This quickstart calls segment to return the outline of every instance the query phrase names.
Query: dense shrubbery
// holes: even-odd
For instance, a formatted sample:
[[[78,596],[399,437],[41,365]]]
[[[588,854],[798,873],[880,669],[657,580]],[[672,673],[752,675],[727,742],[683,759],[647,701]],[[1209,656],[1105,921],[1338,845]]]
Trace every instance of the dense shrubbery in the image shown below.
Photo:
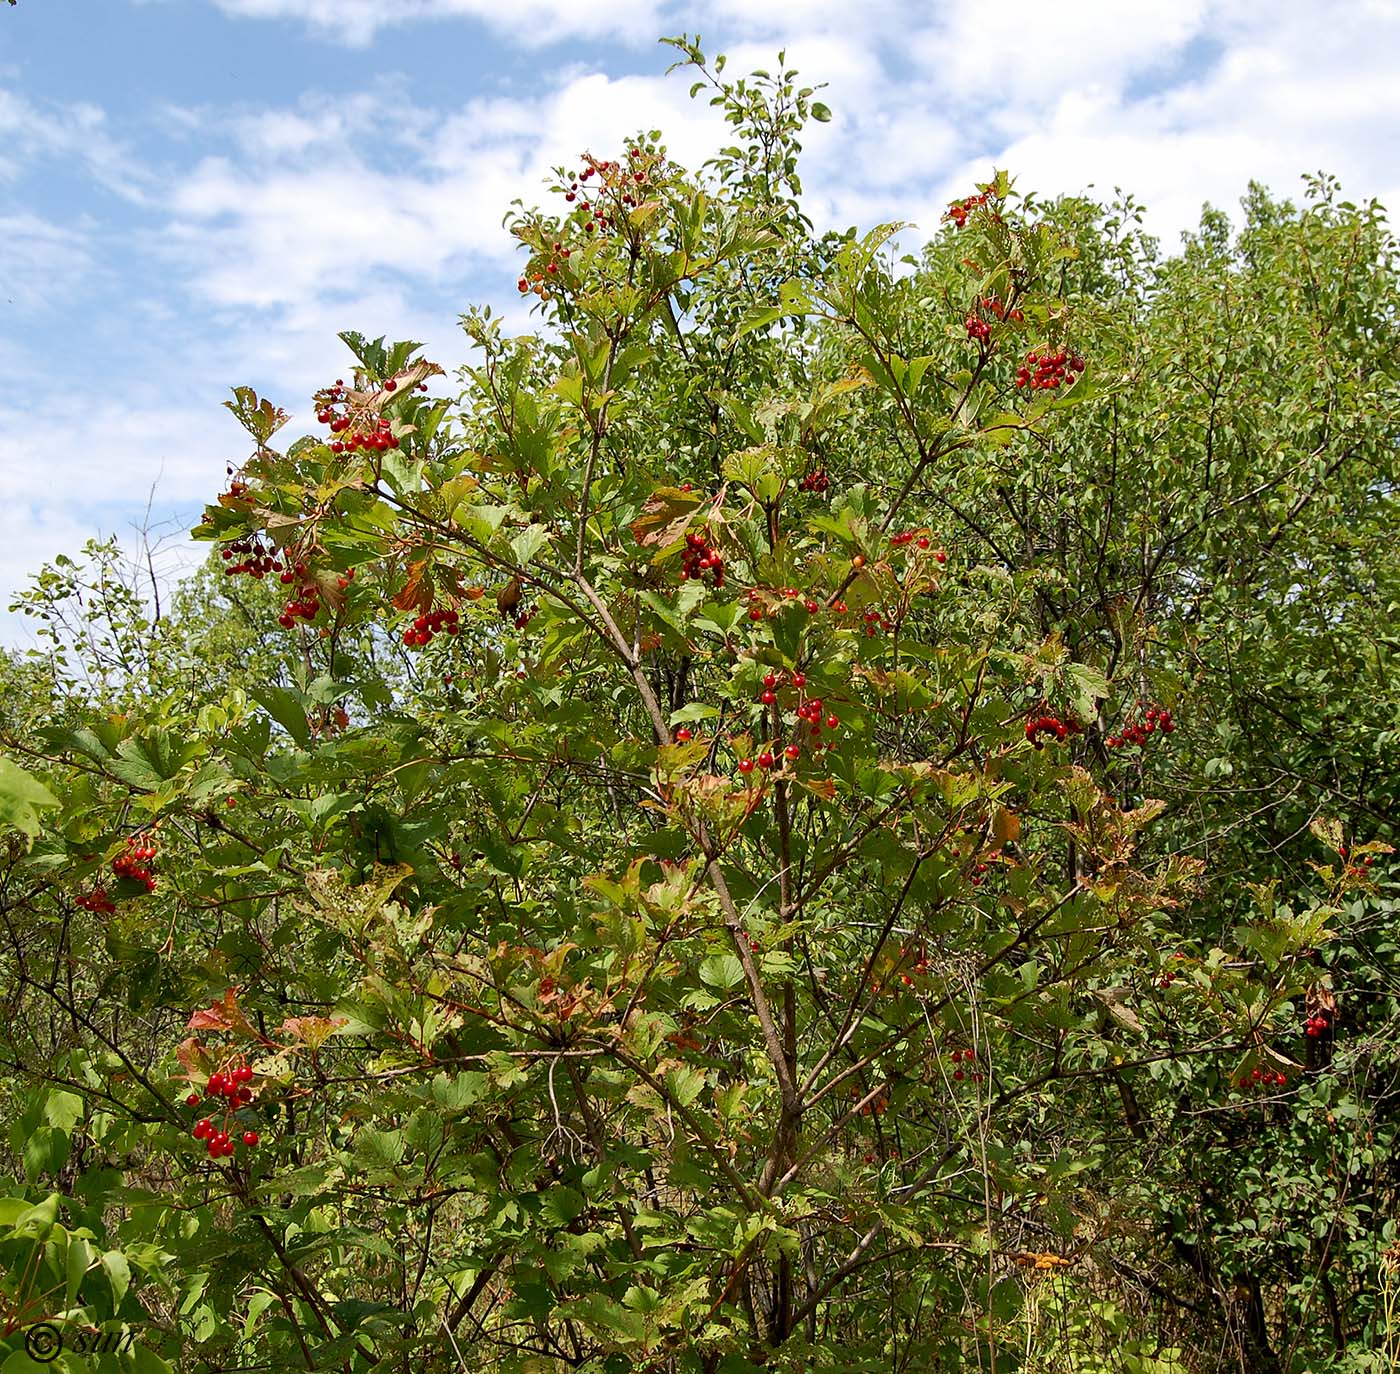
[[[4,1096],[18,1185],[0,1211],[12,1348],[41,1317],[140,1330],[109,1368],[411,1370],[1389,1370],[1400,1353],[1394,1301],[1397,953],[1390,858],[1397,785],[1396,258],[1378,207],[1353,207],[1319,179],[1301,210],[1253,189],[1238,234],[1214,211],[1178,257],[1160,257],[1131,204],[1020,200],[1004,175],[969,193],[918,257],[894,261],[892,229],[814,238],[800,210],[796,137],[815,107],[788,75],[727,84],[686,47],[738,139],[705,178],[673,165],[656,133],[562,171],[547,211],[518,214],[541,331],[508,339],[487,311],[463,318],[479,357],[457,393],[415,346],[347,336],[353,368],[316,398],[317,435],[274,447],[285,416],[244,389],[232,404],[256,446],[197,531],[224,551],[158,622],[113,580],[111,549],[45,572],[24,604],[47,621],[49,653],[4,668]]]

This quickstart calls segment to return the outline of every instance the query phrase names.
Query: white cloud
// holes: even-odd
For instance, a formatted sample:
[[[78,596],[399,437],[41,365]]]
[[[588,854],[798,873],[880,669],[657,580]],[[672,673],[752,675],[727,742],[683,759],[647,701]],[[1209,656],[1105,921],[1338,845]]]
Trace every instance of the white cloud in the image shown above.
[[[368,45],[380,30],[426,20],[467,19],[478,21],[524,46],[533,47],[572,38],[615,39],[633,43],[653,42],[661,23],[661,5],[652,0],[516,0],[506,5],[497,0],[400,0],[389,6],[378,0],[214,0],[221,10],[240,17],[293,19],[304,23],[320,36],[354,46]]]
[[[410,281],[423,285],[458,285],[471,267],[488,267],[502,289],[512,278],[518,249],[501,222],[515,197],[543,201],[550,165],[569,162],[586,149],[611,154],[638,128],[664,127],[673,158],[698,164],[718,146],[716,122],[707,109],[688,103],[684,90],[659,78],[609,78],[597,73],[575,76],[531,99],[483,98],[442,119],[408,107],[380,134],[375,162],[362,151],[363,131],[374,123],[373,103],[258,114],[234,121],[231,131],[241,156],[206,157],[171,189],[165,245],[201,295],[218,307],[293,310],[310,302],[336,301]],[[468,303],[457,299],[453,316]]]
[[[1094,85],[1118,93],[1136,76],[1171,64],[1172,56],[1200,31],[1208,10],[1207,0],[1136,0],[1129,10],[1118,0],[1076,0],[1075,4],[1050,7],[986,3],[982,0],[955,0],[941,8],[937,21],[911,39],[910,50],[915,61],[937,81],[942,95],[964,109],[981,108],[992,114],[1052,102],[1066,91]]]
[[[1390,55],[1400,49],[1400,9],[1362,6],[1333,12],[1328,24],[1319,24],[1314,7],[1286,2],[1263,9],[1234,0],[1220,0],[1191,34],[1162,20],[1163,40],[1205,36],[1225,46],[1215,64],[1135,100],[1125,98],[1124,73],[1150,55],[1142,45],[1121,52],[1122,68],[1092,64],[1095,80],[1050,90],[1032,104],[1019,92],[1008,97],[1008,110],[1020,103],[1021,132],[989,147],[989,157],[966,157],[942,182],[934,207],[986,174],[991,161],[1018,174],[1018,186],[1045,194],[1081,191],[1092,185],[1101,196],[1120,185],[1148,208],[1147,225],[1172,250],[1184,229],[1195,228],[1205,201],[1232,212],[1251,179],[1297,198],[1300,173],[1321,169],[1336,173],[1352,196],[1376,195],[1400,212],[1400,90],[1390,73]],[[1200,8],[1184,4],[1183,13],[1199,15]]]
[[[51,305],[61,298],[73,298],[92,264],[87,232],[53,224],[30,212],[11,215],[0,215],[0,321],[11,317],[15,311],[27,312]]]
[[[0,171],[0,182],[12,181],[28,168],[48,160],[60,159],[85,169],[95,182],[131,203],[144,204],[155,177],[116,139],[107,132],[105,111],[88,102],[36,105],[11,90],[0,88]]]

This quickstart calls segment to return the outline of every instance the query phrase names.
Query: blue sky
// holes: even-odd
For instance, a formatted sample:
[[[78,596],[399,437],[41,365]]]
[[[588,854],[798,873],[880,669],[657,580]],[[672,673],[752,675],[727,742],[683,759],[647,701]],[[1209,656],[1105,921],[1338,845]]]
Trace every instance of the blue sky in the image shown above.
[[[809,82],[826,81],[833,122],[811,129],[804,179],[819,228],[907,218],[932,233],[941,206],[995,166],[1008,167],[1023,190],[1132,192],[1169,249],[1209,201],[1232,212],[1251,177],[1294,195],[1305,171],[1335,172],[1350,197],[1400,207],[1400,5],[1384,0],[1327,5],[1249,0],[1079,0],[1072,6],[965,0],[919,5],[903,0],[699,0],[641,0],[26,0],[0,7],[0,408],[0,643],[28,643],[27,628],[4,607],[39,564],[99,533],[130,535],[148,505],[163,534],[161,573],[173,577],[197,555],[180,536],[246,447],[220,402],[233,384],[250,383],[305,420],[307,393],[345,369],[339,329],[422,339],[449,371],[467,357],[455,319],[469,303],[489,302],[525,329],[514,286],[517,255],[500,222],[512,199],[539,200],[546,171],[588,149],[605,156],[636,128],[663,128],[673,158],[695,166],[726,132],[705,102],[693,103],[657,37],[688,30],[730,56],[730,71],[771,65],[780,46]]]

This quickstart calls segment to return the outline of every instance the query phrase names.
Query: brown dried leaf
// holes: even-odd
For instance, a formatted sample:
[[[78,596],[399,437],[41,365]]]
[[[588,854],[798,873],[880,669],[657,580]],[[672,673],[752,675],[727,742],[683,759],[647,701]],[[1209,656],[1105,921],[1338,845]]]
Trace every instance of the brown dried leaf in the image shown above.
[[[514,613],[521,600],[524,585],[519,577],[513,577],[505,586],[498,590],[495,597],[498,611],[504,617],[508,617]]]

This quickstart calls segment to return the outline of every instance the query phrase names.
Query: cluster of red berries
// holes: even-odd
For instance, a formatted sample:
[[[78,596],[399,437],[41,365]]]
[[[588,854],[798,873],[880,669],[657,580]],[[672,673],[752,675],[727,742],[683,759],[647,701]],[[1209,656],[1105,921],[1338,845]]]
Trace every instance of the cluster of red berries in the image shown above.
[[[990,338],[990,324],[985,320],[974,314],[969,314],[965,320],[965,328],[969,339],[980,342]]]
[[[156,880],[148,866],[156,858],[157,850],[153,839],[147,833],[128,837],[126,841],[126,852],[118,855],[113,861],[112,868],[117,877],[133,880],[144,884],[148,893],[156,890]]]
[[[283,571],[279,579],[284,585],[298,585],[299,594],[290,601],[279,616],[279,624],[285,629],[292,629],[299,618],[308,622],[315,619],[321,610],[320,590],[315,581],[309,578],[306,564],[298,560],[293,567]],[[350,568],[338,581],[342,591],[354,577],[354,569]]]
[[[338,378],[333,387],[324,389],[313,398],[318,407],[317,421],[329,428],[336,437],[328,444],[333,454],[353,453],[359,449],[381,451],[400,448],[400,440],[392,433],[389,419],[382,416],[372,420],[368,416],[354,417],[351,412],[351,402],[343,380]],[[392,377],[381,383],[387,393],[397,390],[399,382]],[[414,389],[424,392],[428,391],[427,382],[419,382]]]
[[[438,632],[444,632],[451,636],[456,636],[460,631],[459,616],[455,609],[438,609],[417,616],[410,627],[403,633],[403,643],[409,647],[425,647],[430,644]]]
[[[805,474],[799,483],[799,491],[817,494],[825,494],[828,490],[830,485],[829,476],[824,467]]]
[[[1158,731],[1163,735],[1170,735],[1175,729],[1172,713],[1169,709],[1151,706],[1145,712],[1140,722],[1131,723],[1117,736],[1110,736],[1105,739],[1105,746],[1111,750],[1133,745],[1142,746]]]
[[[694,580],[702,581],[709,577],[715,590],[724,586],[724,557],[710,545],[706,535],[693,532],[686,535],[682,559],[682,568],[679,576],[681,581]]]
[[[1055,715],[1045,714],[1028,719],[1025,728],[1026,739],[1038,749],[1043,748],[1040,735],[1052,735],[1056,741],[1063,743],[1069,736],[1083,734],[1084,725],[1070,714],[1065,720]]]
[[[309,585],[304,590],[303,596],[289,602],[277,619],[284,629],[292,629],[298,618],[309,622],[315,619],[320,610],[320,602],[315,587]]]
[[[970,886],[978,887],[982,885],[989,870],[989,865],[983,862],[977,862],[970,867]]]
[[[809,739],[819,741],[824,727],[832,731],[839,729],[840,721],[833,711],[823,715],[823,703],[820,697],[806,697],[802,695],[806,682],[805,674],[796,671],[791,677],[791,686],[800,693],[795,716],[806,726]],[[763,688],[758,699],[761,705],[770,706],[777,704],[777,691],[783,682],[778,674],[769,671],[763,679]],[[802,726],[798,726],[791,740],[780,752],[788,761],[795,762],[801,757],[802,750],[799,741]],[[767,771],[777,765],[777,757],[772,749],[766,748],[757,756],[757,766]],[[746,776],[754,772],[755,760],[745,757],[738,762],[739,772]],[[836,748],[834,742],[828,740],[826,749]],[[818,742],[814,748],[823,747]]]
[[[1345,875],[1350,878],[1366,877],[1366,870],[1372,867],[1375,861],[1375,855],[1367,854],[1358,863],[1346,863]],[[1346,862],[1348,851],[1346,845],[1340,845],[1337,850],[1340,859]]]
[[[1236,1080],[1235,1087],[1240,1090],[1249,1088],[1262,1089],[1274,1086],[1287,1086],[1287,1076],[1281,1072],[1256,1068],[1247,1075],[1242,1076]]]
[[[656,158],[637,146],[628,149],[628,165],[586,157],[584,166],[570,182],[564,198],[570,203],[581,200],[585,216],[584,230],[591,234],[597,229],[607,229],[614,226],[614,215],[621,207],[634,208],[639,204],[637,197],[638,189],[647,183],[650,175],[649,165]],[[589,182],[596,176],[598,184],[590,199]],[[614,204],[604,205],[604,195],[610,196]]]
[[[1320,1011],[1309,1015],[1304,1025],[1304,1034],[1309,1038],[1319,1038],[1330,1029],[1331,1023],[1329,1015],[1325,1012]]]
[[[521,277],[518,281],[518,289],[522,294],[535,293],[542,301],[550,298],[548,287],[550,279],[556,277],[560,270],[561,263],[570,257],[570,249],[561,242],[555,242],[552,246],[551,256],[545,266],[544,272],[533,272]]]
[[[899,534],[889,535],[889,544],[891,549],[901,549],[910,542],[919,549],[933,549],[935,543],[920,529],[900,529]],[[948,555],[941,549],[934,549],[934,557],[934,563],[948,563]]]
[[[386,418],[381,417],[376,426],[363,432],[358,430],[343,440],[332,441],[329,446],[334,454],[352,453],[360,449],[382,452],[391,449],[397,449],[401,446],[399,438],[391,433],[391,422]]]
[[[264,543],[259,535],[251,535],[224,545],[219,554],[226,564],[225,574],[231,576],[246,575],[261,581],[267,574],[281,571],[283,566],[274,547]],[[241,555],[236,562],[232,561],[237,555]]]
[[[1028,386],[1032,389],[1057,389],[1063,385],[1072,384],[1078,374],[1084,371],[1086,363],[1082,357],[1068,354],[1064,349],[1054,353],[1031,351],[1027,353],[1025,363],[1018,370],[1016,377],[1016,387],[1021,388]]]
[[[524,630],[534,618],[538,612],[538,605],[533,605],[521,610],[515,617],[513,623],[515,629]]]
[[[823,716],[822,700],[814,697],[799,705],[796,712],[799,718],[807,723],[809,736],[813,739],[820,738],[823,727],[829,730],[838,730],[840,723],[839,717],[832,711]],[[828,747],[834,747],[833,743]]]
[[[196,1123],[191,1133],[195,1140],[206,1143],[208,1155],[212,1159],[231,1157],[236,1152],[233,1136],[229,1129],[234,1111],[251,1102],[253,1094],[248,1085],[253,1077],[253,1070],[245,1062],[227,1071],[210,1075],[205,1093],[209,1099],[223,1098],[225,1104],[223,1125],[217,1128],[212,1119],[202,1119]],[[256,1147],[260,1139],[256,1130],[248,1129],[241,1133],[241,1142],[249,1148]],[[202,1103],[198,1092],[191,1092],[186,1099],[187,1106],[196,1107]]]
[[[927,974],[929,970],[929,962],[926,953],[919,952],[916,960],[912,967],[914,973],[922,976]],[[901,963],[908,957],[911,952],[907,946],[900,946],[899,957]]]
[[[96,885],[91,893],[75,898],[75,905],[84,910],[101,914],[114,914],[116,909],[115,905],[104,888]]]
[[[950,1053],[950,1058],[955,1065],[976,1062],[976,1052],[970,1048],[966,1049],[953,1049]],[[956,1067],[951,1075],[955,1081],[963,1081],[966,1075],[965,1070],[960,1067]],[[975,1073],[972,1081],[980,1081],[981,1073]]]
[[[809,595],[804,597],[798,588],[788,587],[767,593],[762,589],[755,587],[748,592],[749,608],[748,614],[750,620],[755,622],[763,620],[768,612],[765,603],[765,596],[769,595],[776,600],[794,601],[801,598],[803,607],[808,614],[817,615],[822,609],[821,603]],[[841,617],[848,613],[848,607],[844,601],[838,601],[829,608],[833,613]]]
[[[993,198],[990,191],[983,191],[979,194],[967,197],[959,201],[952,201],[944,217],[950,220],[959,228],[964,227],[968,214],[975,208],[985,204]]]
[[[348,418],[336,414],[336,407],[344,405],[348,406],[348,396],[343,379],[337,379],[333,386],[314,393],[313,400],[317,407],[316,417],[319,424],[331,426],[333,433],[340,433],[349,426]]]
[[[862,614],[865,636],[873,637],[882,631],[888,633],[894,629],[893,623],[877,608],[869,607]]]
[[[871,1102],[868,1102],[861,1106],[860,1111],[861,1116],[876,1116],[883,1115],[888,1108],[888,1097],[883,1093]],[[858,1098],[863,1095],[859,1087],[853,1086],[851,1090],[851,1097]]]

